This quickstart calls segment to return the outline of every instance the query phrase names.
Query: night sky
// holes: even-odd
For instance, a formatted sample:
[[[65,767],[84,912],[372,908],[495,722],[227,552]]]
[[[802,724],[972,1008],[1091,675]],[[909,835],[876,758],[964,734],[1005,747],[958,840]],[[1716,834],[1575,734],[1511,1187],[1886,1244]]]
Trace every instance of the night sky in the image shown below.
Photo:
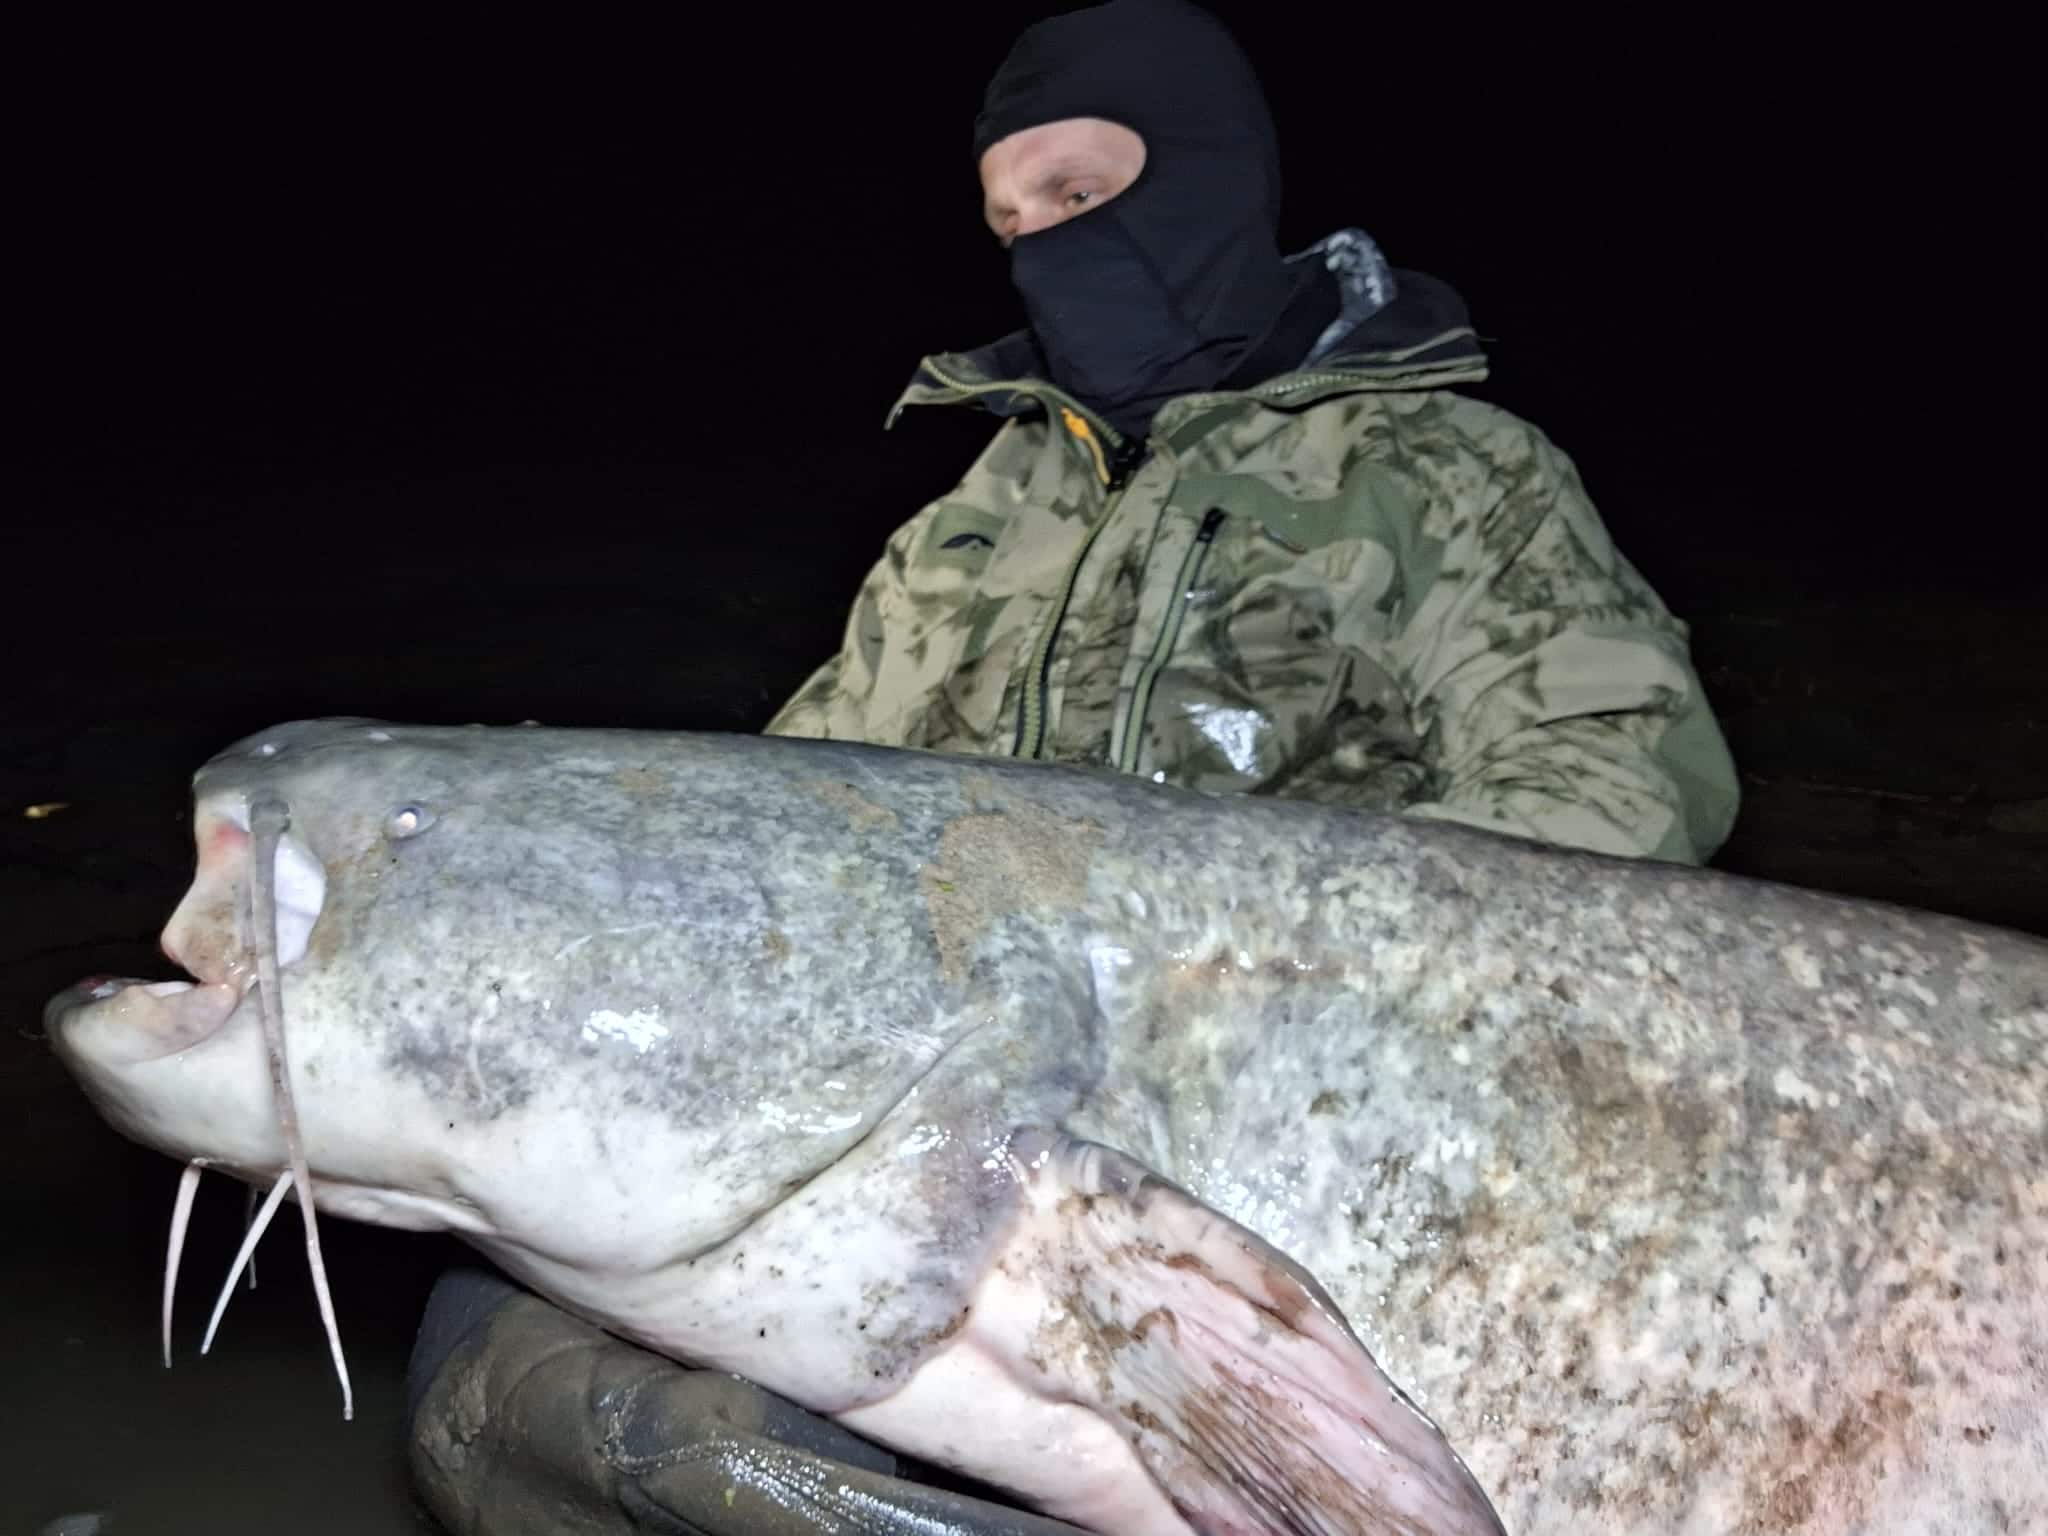
[[[685,564],[705,523],[731,519],[872,552],[882,534],[965,467],[987,424],[958,412],[923,412],[890,438],[879,420],[923,351],[975,344],[1018,322],[1001,255],[981,227],[966,138],[982,85],[1020,23],[1059,6],[961,6],[936,28],[895,13],[720,12],[718,40],[651,37],[378,37],[140,40],[65,53],[16,234],[39,272],[26,300],[35,395],[28,467],[39,472],[132,477],[128,502],[187,491],[231,496],[512,465],[676,466],[734,475],[757,490],[670,510],[668,548]],[[1482,34],[1456,19],[1421,28],[1370,13],[1308,25],[1292,6],[1219,5],[1261,68],[1283,140],[1288,247],[1354,222],[1373,232],[1396,263],[1431,270],[1461,288],[1496,361],[1490,395],[1543,425],[1580,463],[1617,536],[1681,589],[1685,552],[1770,532],[1780,554],[1824,545],[1842,523],[1815,440],[1858,416],[1844,395],[1869,383],[1851,347],[1898,294],[1891,107],[1814,81],[1813,61],[1778,37]],[[554,530],[572,560],[577,528],[616,514],[584,503]],[[102,503],[78,510],[87,527],[125,516]]]
[[[857,582],[890,530],[955,481],[993,429],[978,412],[919,409],[886,435],[881,421],[923,352],[976,345],[1020,323],[1003,256],[981,225],[967,136],[983,85],[1021,25],[1060,6],[1010,5],[926,12],[731,8],[653,33],[338,28],[329,35],[126,31],[25,53],[42,91],[16,179],[14,374],[28,385],[5,515],[22,580],[11,598],[39,750],[142,709],[162,712],[146,743],[182,766],[275,717],[314,713],[753,730],[834,646]],[[1942,219],[1955,178],[1928,137],[1929,101],[1867,34],[1757,32],[1718,14],[1637,31],[1500,30],[1457,12],[1395,18],[1366,7],[1311,22],[1294,6],[1219,4],[1264,76],[1283,143],[1287,249],[1351,223],[1463,292],[1496,370],[1479,392],[1541,425],[1574,459],[1619,545],[1694,629],[1696,656],[1747,772],[1940,796],[2040,797],[2048,739],[2039,673],[2040,519],[2002,475],[1998,444],[2020,408],[1986,392],[1979,357],[2002,346],[1971,286],[1977,256]],[[1823,717],[1854,729],[1782,760],[1788,726]],[[1937,693],[1949,717],[1898,706]]]

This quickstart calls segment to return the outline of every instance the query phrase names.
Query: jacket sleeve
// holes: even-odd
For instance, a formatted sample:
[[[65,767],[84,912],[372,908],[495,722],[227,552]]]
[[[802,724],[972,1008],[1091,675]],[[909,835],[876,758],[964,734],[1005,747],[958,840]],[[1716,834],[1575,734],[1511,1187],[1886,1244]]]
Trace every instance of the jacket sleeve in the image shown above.
[[[877,745],[926,747],[961,736],[951,715],[959,654],[982,573],[1007,524],[1004,503],[1014,504],[1020,468],[1033,462],[1044,441],[1008,421],[958,483],[896,530],[860,587],[846,621],[839,648],[772,717],[763,734],[862,741]],[[1000,688],[1002,669],[988,668],[985,680]]]
[[[1734,765],[1690,659],[1687,632],[1614,545],[1568,459],[1527,423],[1487,408],[1484,431],[1464,437],[1458,452],[1430,454],[1416,483],[1425,504],[1401,559],[1407,614],[1396,648],[1429,772],[1429,791],[1406,812],[1601,852],[1704,864],[1731,830],[1740,795]]]
[[[910,552],[916,548],[934,508],[929,507],[896,531],[863,582],[847,618],[839,651],[817,668],[765,726],[762,734],[879,742],[876,693],[888,634],[885,616],[903,607],[906,570]]]

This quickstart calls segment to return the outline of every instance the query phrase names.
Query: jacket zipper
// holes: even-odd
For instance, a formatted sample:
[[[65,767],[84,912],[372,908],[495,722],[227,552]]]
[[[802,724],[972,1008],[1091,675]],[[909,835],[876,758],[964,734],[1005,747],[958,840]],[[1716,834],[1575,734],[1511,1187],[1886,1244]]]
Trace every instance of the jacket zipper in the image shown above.
[[[1097,476],[1110,495],[1066,570],[1057,606],[1034,645],[1019,706],[1019,717],[1012,750],[1013,756],[1035,758],[1042,754],[1047,730],[1046,703],[1054,645],[1077,584],[1079,573],[1094,543],[1119,506],[1125,486],[1144,454],[1119,438],[1107,453],[1086,416],[1062,406],[1058,414],[1068,433],[1085,447]]]
[[[1183,557],[1169,609],[1163,619],[1153,647],[1138,678],[1124,725],[1123,738],[1115,757],[1116,768],[1124,772],[1135,772],[1142,734],[1142,726],[1156,679],[1175,647],[1184,617],[1190,590],[1227,514],[1219,506],[1208,509],[1191,545]]]
[[[1067,569],[1057,605],[1050,620],[1041,631],[1028,667],[1013,750],[1014,756],[1037,758],[1043,749],[1047,725],[1045,703],[1055,640],[1070,604],[1079,573],[1092,546],[1120,503],[1124,491],[1119,486],[1112,494]]]

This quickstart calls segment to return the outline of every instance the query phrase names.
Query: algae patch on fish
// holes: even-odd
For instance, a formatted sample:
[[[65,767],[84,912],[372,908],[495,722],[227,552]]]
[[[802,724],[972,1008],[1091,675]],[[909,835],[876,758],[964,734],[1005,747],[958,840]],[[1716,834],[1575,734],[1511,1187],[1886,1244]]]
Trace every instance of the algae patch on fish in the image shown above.
[[[810,788],[817,797],[846,816],[850,825],[860,831],[884,830],[894,832],[899,825],[896,813],[887,807],[876,803],[860,793],[853,785],[835,780],[815,784]]]
[[[1004,917],[1037,909],[1078,906],[1085,893],[1090,862],[1104,835],[1093,823],[1060,817],[1028,802],[1017,801],[1000,810],[970,813],[945,824],[935,858],[918,872],[919,887],[939,954],[941,974],[955,984],[966,977],[970,955],[991,924]]]

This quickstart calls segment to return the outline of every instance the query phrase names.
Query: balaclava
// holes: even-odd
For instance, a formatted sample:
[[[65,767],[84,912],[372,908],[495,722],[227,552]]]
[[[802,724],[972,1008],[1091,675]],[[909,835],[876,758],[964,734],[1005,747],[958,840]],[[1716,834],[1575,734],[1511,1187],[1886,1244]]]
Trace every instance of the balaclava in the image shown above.
[[[973,136],[975,161],[995,142],[1025,129],[1073,117],[1105,118],[1134,130],[1146,144],[1146,163],[1134,184],[1103,206],[1011,242],[1012,271],[1051,380],[1133,437],[1143,437],[1158,406],[1176,395],[1225,387],[1269,343],[1305,279],[1284,265],[1277,241],[1280,183],[1276,137],[1264,96],[1249,62],[1219,22],[1186,0],[1116,0],[1039,23],[1023,32],[988,88]],[[1285,329],[1306,331],[1280,368],[1295,365],[1336,310],[1335,290],[1324,280],[1320,305]]]

